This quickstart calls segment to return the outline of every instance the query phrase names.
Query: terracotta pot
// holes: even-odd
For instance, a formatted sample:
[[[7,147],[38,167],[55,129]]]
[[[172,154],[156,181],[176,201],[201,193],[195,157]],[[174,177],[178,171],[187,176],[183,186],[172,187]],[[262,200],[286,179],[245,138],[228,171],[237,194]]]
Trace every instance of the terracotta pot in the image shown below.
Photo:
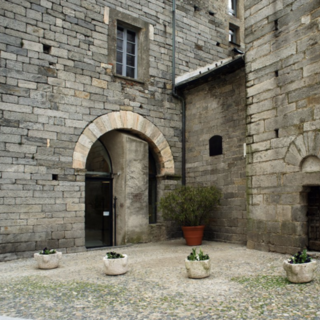
[[[34,254],[34,258],[37,262],[38,264],[38,268],[43,269],[50,269],[57,268],[62,257],[62,253],[61,252],[57,252],[54,254],[50,254],[46,255],[38,253],[36,253]]]
[[[125,254],[123,254],[124,258],[110,259],[104,257],[103,260],[105,268],[105,273],[108,275],[120,275],[126,273],[128,270],[128,256]]]
[[[311,262],[299,264],[290,264],[286,259],[283,263],[283,267],[287,274],[287,277],[290,282],[295,283],[304,283],[312,281],[314,277],[314,272],[317,266],[317,262],[313,260]]]
[[[208,277],[210,276],[210,272],[211,268],[210,259],[209,260],[195,261],[191,261],[187,259],[185,259],[185,264],[187,272],[188,277],[191,278],[198,279]]]
[[[189,227],[185,226],[182,226],[182,228],[185,240],[186,240],[186,244],[190,246],[197,246],[202,244],[203,235],[205,226],[193,226]]]

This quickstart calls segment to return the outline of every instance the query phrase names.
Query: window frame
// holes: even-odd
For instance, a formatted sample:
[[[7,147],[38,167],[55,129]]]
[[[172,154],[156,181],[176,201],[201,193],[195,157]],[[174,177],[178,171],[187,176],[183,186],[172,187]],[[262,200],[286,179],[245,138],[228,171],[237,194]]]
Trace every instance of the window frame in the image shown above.
[[[228,39],[230,44],[231,43],[237,45],[239,45],[239,27],[233,24],[229,24],[228,35]]]
[[[117,33],[116,54],[116,68],[115,70],[117,75],[119,75],[131,78],[137,79],[138,73],[137,71],[138,67],[138,35],[136,31],[132,29],[126,27],[120,24],[117,24],[117,32],[119,28],[123,28],[123,39],[118,38],[118,31]],[[134,33],[134,42],[130,42],[134,44],[134,54],[129,53],[127,49],[128,47],[128,32],[130,32]],[[128,55],[134,56],[134,66],[130,66],[128,67],[134,69],[134,75],[133,77],[129,76],[128,75],[127,69],[128,65],[127,59]],[[118,73],[118,66],[120,63],[118,60],[118,53],[121,52],[118,48],[118,41],[122,39],[123,47],[121,60],[122,68],[121,73]]]
[[[236,43],[236,31],[233,27],[229,27],[229,42]]]
[[[228,10],[229,14],[236,17],[237,15],[237,0],[228,0]]]
[[[123,78],[140,83],[144,84],[148,81],[149,77],[150,55],[150,41],[149,37],[150,27],[149,23],[145,21],[126,13],[110,8],[109,14],[108,41],[108,63],[112,65],[113,69],[113,75],[116,77]],[[132,31],[136,32],[137,41],[136,68],[136,77],[134,78],[121,75],[116,73],[117,51],[117,27],[120,26]]]

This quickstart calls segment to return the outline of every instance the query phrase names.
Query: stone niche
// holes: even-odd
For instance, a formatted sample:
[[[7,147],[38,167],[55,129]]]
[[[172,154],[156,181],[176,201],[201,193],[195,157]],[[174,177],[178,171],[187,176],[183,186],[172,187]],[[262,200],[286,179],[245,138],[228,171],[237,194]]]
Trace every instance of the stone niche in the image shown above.
[[[320,172],[320,160],[318,157],[314,156],[310,156],[306,158],[302,161],[301,167],[302,171],[303,172]]]
[[[148,241],[149,229],[148,196],[148,143],[124,132],[113,131],[104,135],[101,139],[106,147],[110,155],[112,163],[114,176],[113,195],[117,197],[116,245],[130,243],[144,242]]]

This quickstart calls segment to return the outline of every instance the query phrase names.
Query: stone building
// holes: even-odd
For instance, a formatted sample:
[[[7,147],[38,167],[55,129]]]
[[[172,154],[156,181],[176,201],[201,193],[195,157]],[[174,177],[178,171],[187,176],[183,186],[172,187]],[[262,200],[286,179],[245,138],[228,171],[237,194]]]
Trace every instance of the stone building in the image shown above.
[[[244,150],[246,139],[246,101],[244,60],[242,55],[227,60],[220,64],[214,64],[211,69],[185,80],[186,75],[177,78],[177,91],[186,98],[186,178],[188,184],[216,185],[221,189],[223,196],[219,209],[215,212],[210,224],[206,227],[205,234],[208,239],[240,243],[246,243],[247,236],[246,231],[246,161]]]
[[[156,202],[163,193],[182,183],[219,186],[223,193],[221,205],[206,230],[207,239],[247,244],[249,248],[290,253],[304,246],[319,250],[319,226],[318,206],[320,161],[318,157],[319,147],[319,27],[320,1],[266,0],[181,1],[129,0],[54,0],[0,1],[0,261],[28,256],[45,246],[57,248],[65,252],[83,251],[87,248],[160,240],[176,235],[176,229],[164,223],[156,209]]]
[[[167,238],[175,230],[166,229],[156,209],[156,202],[164,190],[169,190],[181,183],[182,169],[182,109],[180,100],[172,95],[172,79],[179,75],[234,56],[232,49],[244,47],[242,6],[226,1],[169,1],[79,0],[66,1],[58,0],[0,1],[0,48],[1,54],[0,95],[0,261],[29,255],[46,246],[69,252],[81,251],[91,247],[153,241]]]
[[[320,2],[315,0],[307,1],[246,1],[246,55],[247,95],[247,146],[248,150],[247,163],[248,207],[248,248],[285,252],[291,252],[307,246],[311,250],[320,250],[319,207],[320,166],[319,153],[320,149],[319,140],[319,107],[320,83],[319,79],[320,63],[319,47],[320,34],[319,30]]]
[[[245,72],[241,67],[240,59],[235,59],[230,63],[213,68],[198,75],[182,76],[179,85],[187,101],[187,178],[191,182],[215,183],[220,186],[224,194],[222,205],[208,229],[208,238],[234,242],[244,241],[248,248],[286,253],[292,253],[306,246],[310,250],[320,251],[320,145],[319,134],[320,124],[319,107],[320,83],[319,79],[320,63],[319,47],[320,33],[320,1],[265,1],[251,0],[245,2]],[[211,157],[211,139],[220,139],[221,149]],[[246,142],[245,150],[246,164],[241,157],[241,142]],[[244,95],[242,83],[246,85],[246,104],[242,102]],[[246,175],[246,190],[241,189],[244,184],[244,171]]]

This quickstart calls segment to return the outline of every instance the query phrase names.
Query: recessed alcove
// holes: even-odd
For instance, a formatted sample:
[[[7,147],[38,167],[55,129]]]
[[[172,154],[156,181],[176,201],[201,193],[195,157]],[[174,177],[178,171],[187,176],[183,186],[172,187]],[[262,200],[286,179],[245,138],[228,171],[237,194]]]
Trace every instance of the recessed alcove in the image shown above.
[[[304,159],[303,160],[301,164],[301,168],[302,172],[320,172],[320,160],[318,157],[314,156],[309,156]]]

